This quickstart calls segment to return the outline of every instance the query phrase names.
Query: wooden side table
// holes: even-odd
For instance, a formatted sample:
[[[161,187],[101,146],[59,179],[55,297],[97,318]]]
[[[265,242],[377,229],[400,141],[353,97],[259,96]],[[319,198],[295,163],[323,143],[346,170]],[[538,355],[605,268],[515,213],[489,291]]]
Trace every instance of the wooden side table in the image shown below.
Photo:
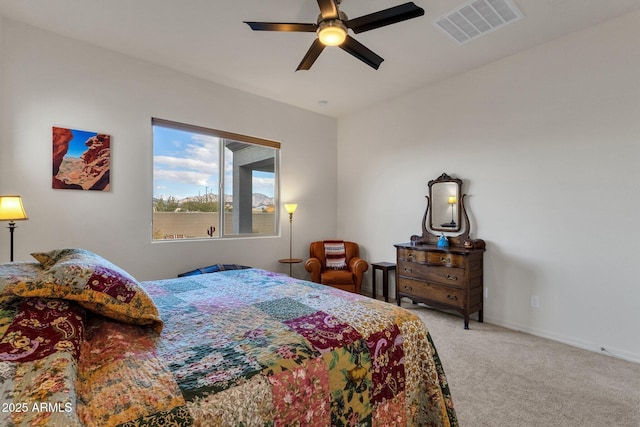
[[[303,262],[303,260],[302,259],[292,258],[288,258],[286,259],[280,259],[279,262],[285,264],[289,264],[289,276],[292,277],[292,265],[294,264]]]
[[[388,275],[389,271],[396,271],[396,264],[389,262],[379,262],[377,263],[372,263],[372,271],[373,277],[372,281],[373,293],[373,298],[376,299],[376,270],[382,270],[383,286],[383,295],[385,299],[385,302],[389,302],[388,287]]]

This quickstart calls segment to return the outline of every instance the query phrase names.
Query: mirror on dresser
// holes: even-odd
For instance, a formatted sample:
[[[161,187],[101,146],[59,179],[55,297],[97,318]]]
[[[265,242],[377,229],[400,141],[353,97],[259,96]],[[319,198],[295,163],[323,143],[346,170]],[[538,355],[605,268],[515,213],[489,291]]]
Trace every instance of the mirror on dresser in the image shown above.
[[[429,214],[430,228],[435,231],[453,232],[457,232],[461,230],[460,211],[460,198],[461,180],[452,178],[444,174],[437,179],[429,182],[429,190],[432,207]]]
[[[462,193],[463,181],[459,178],[454,178],[443,172],[439,177],[428,182],[428,195],[425,196],[427,203],[422,222],[422,235],[415,235],[411,237],[411,241],[420,244],[437,244],[438,237],[443,234],[447,237],[448,243],[452,246],[464,246],[466,241],[469,246],[470,224],[465,205],[466,194]]]
[[[483,240],[469,238],[471,229],[465,205],[465,195],[463,191],[463,180],[444,174],[428,182],[427,206],[422,219],[422,234],[411,236],[410,242],[395,244],[397,254],[396,285],[398,306],[403,297],[435,308],[455,310],[463,314],[465,330],[469,328],[469,315],[478,312],[478,322],[483,322],[483,256],[485,245]],[[447,238],[447,246],[438,245],[438,238],[444,234]]]

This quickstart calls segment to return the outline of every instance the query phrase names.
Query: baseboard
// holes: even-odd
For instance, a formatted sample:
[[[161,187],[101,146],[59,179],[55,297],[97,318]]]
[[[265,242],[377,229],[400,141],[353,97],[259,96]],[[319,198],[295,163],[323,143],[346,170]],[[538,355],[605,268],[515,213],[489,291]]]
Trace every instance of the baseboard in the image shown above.
[[[640,355],[632,352],[612,347],[604,347],[596,343],[580,340],[570,337],[540,329],[525,326],[511,322],[507,322],[489,317],[488,318],[485,313],[484,318],[485,322],[504,327],[513,330],[525,333],[547,339],[565,344],[582,349],[636,363],[640,364]]]
[[[485,312],[483,318],[484,322],[489,323],[503,327],[565,344],[582,349],[632,362],[640,364],[640,354],[635,353],[625,350],[607,346],[605,347],[596,343],[581,340],[544,330],[530,327],[511,322],[506,322],[501,320],[488,317]],[[363,286],[362,294],[367,296],[371,295],[371,288],[367,289]],[[395,299],[390,299],[390,303],[395,303]],[[381,294],[376,296],[379,299],[383,298]],[[472,320],[477,319],[473,314]]]

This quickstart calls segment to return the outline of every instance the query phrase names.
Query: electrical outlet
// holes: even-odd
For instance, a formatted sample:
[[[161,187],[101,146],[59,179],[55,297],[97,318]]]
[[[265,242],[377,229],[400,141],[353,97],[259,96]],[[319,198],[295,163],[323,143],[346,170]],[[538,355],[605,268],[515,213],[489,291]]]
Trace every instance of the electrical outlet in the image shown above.
[[[535,295],[532,295],[530,298],[530,304],[532,308],[540,308],[540,300],[539,296]]]
[[[484,289],[484,299],[487,299],[488,297],[488,289],[486,286]]]

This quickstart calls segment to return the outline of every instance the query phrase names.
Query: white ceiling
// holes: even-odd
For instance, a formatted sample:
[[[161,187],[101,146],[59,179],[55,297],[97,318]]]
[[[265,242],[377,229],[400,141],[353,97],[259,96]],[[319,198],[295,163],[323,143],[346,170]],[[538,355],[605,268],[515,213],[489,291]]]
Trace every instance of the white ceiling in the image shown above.
[[[339,117],[429,84],[472,69],[504,57],[640,8],[640,0],[513,0],[525,18],[463,45],[458,45],[431,24],[434,19],[461,5],[466,0],[413,0],[426,11],[424,16],[352,36],[385,59],[377,71],[338,48],[326,48],[309,71],[294,71],[315,38],[315,33],[253,32],[242,20],[315,23],[319,10],[316,0],[6,0],[0,0],[0,14],[5,17],[188,73],[202,78],[333,117]],[[343,0],[341,8],[351,19],[403,3],[408,0]]]

